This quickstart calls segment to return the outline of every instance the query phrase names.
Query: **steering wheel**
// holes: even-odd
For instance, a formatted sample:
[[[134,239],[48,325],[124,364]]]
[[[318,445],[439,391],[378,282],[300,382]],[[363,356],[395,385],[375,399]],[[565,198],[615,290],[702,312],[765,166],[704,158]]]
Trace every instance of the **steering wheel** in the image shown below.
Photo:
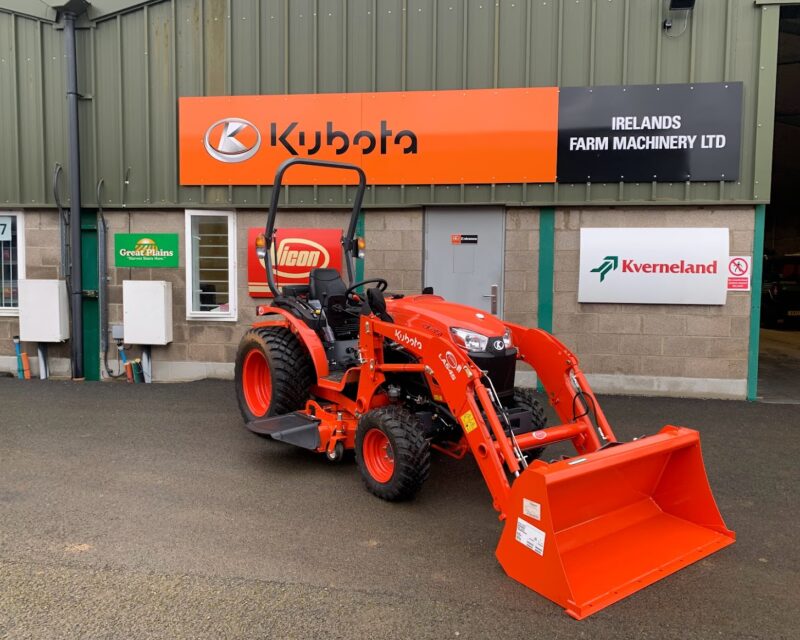
[[[354,298],[355,290],[356,289],[364,285],[371,283],[377,284],[378,291],[384,292],[388,286],[388,282],[382,278],[374,278],[365,280],[355,283],[348,288],[344,294],[349,302],[355,302]]]

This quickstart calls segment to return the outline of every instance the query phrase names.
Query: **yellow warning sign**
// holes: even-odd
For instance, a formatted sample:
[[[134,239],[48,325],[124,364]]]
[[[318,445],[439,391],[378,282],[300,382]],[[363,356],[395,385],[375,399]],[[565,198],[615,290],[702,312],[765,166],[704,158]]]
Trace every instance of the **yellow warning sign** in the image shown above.
[[[477,428],[477,423],[473,414],[470,409],[462,415],[460,419],[464,427],[466,433],[468,434]]]

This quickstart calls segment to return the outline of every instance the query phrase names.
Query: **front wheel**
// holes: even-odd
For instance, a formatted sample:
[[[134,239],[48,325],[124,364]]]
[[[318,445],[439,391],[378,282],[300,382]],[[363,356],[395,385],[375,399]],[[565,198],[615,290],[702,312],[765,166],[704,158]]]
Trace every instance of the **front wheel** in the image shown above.
[[[424,438],[423,427],[416,415],[404,407],[393,405],[369,411],[361,419],[356,433],[355,448],[356,462],[367,489],[379,498],[389,501],[399,501],[411,499],[419,490],[429,475],[430,465],[430,450],[428,441]]]
[[[530,411],[532,422],[532,431],[538,431],[546,427],[547,420],[543,404],[536,398],[533,390],[525,388],[515,387],[514,392],[514,404],[519,408]],[[546,447],[540,447],[526,451],[526,456],[531,460],[540,458]]]

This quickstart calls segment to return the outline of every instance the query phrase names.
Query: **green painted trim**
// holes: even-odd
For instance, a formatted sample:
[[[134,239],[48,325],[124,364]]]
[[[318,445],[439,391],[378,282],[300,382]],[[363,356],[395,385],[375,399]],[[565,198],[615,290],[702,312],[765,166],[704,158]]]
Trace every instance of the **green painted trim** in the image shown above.
[[[757,400],[758,367],[760,331],[761,299],[764,244],[765,216],[765,205],[757,205],[755,209],[755,223],[753,249],[750,316],[750,327],[748,357],[747,392],[747,400],[753,401]]]
[[[83,317],[83,344],[84,376],[87,381],[100,381],[100,338],[99,301],[95,293],[95,297],[82,296],[81,301]],[[81,256],[82,262],[81,285],[84,291],[92,291],[97,292],[99,284],[98,265],[98,241],[96,212],[88,210],[81,210]]]
[[[365,279],[364,272],[365,268],[363,259],[355,258],[355,279],[357,283]],[[359,213],[356,228],[356,237],[363,238],[365,237],[365,215],[363,209]],[[368,246],[365,250],[369,250]]]
[[[555,209],[551,207],[542,207],[539,212],[539,247],[537,327],[552,333],[553,321],[554,262],[555,228]],[[537,389],[540,393],[545,391],[541,381],[537,379]]]
[[[551,332],[553,324],[553,295],[554,273],[554,249],[555,209],[550,207],[540,209],[539,236],[538,290],[537,326],[541,329]]]

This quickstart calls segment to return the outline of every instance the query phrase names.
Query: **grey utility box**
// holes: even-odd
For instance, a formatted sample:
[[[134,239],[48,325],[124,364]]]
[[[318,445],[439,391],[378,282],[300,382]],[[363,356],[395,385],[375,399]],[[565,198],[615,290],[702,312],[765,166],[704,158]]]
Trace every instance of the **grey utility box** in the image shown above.
[[[63,280],[44,280],[24,279],[19,281],[19,323],[20,341],[25,342],[61,342],[69,339],[69,311],[66,285]]]
[[[172,312],[172,287],[170,282],[164,281],[136,281],[128,280],[123,282],[123,309],[124,343],[129,344],[152,345],[165,345],[172,341],[173,337]]]

